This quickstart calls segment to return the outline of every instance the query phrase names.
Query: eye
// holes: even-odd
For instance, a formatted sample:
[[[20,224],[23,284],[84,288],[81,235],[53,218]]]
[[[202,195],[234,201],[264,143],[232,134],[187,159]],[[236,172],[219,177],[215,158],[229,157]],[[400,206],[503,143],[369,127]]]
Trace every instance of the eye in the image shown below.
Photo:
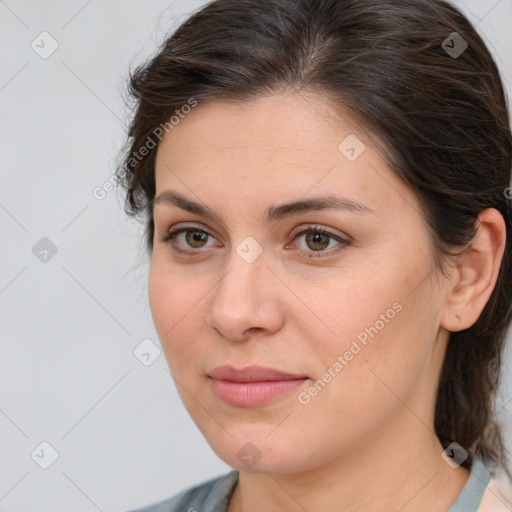
[[[293,235],[293,241],[298,240],[304,236],[303,243],[299,244],[299,250],[310,258],[329,256],[336,254],[351,244],[350,240],[342,237],[322,228],[311,226],[307,226],[307,228]],[[174,251],[191,254],[201,252],[196,249],[201,249],[207,247],[211,247],[214,243],[208,244],[209,238],[215,239],[213,235],[207,231],[193,226],[186,226],[175,229],[171,229],[165,236],[160,237],[161,241],[172,245]],[[333,251],[333,241],[338,243]]]
[[[178,246],[175,250],[180,251],[179,246],[194,249],[199,249],[210,246],[205,244],[207,243],[209,237],[214,237],[208,231],[191,226],[171,230],[164,236],[160,240],[165,243],[171,243]]]
[[[307,257],[311,258],[318,257],[324,257],[323,253],[327,253],[326,256],[331,256],[333,253],[336,254],[350,245],[350,241],[325,229],[312,226],[308,226],[307,228],[301,231],[294,236],[294,240],[302,238],[304,243],[300,244],[299,243],[301,251],[308,253]],[[332,242],[338,242],[338,245],[334,245],[338,249],[326,251],[328,250],[333,248]]]

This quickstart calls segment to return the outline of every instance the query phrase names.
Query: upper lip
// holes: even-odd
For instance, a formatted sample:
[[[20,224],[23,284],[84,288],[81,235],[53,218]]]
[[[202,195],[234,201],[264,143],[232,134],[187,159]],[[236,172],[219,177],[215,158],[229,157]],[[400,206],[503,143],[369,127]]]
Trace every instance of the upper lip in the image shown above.
[[[308,378],[304,375],[292,374],[275,369],[255,365],[246,367],[242,369],[237,369],[229,365],[225,365],[214,368],[208,375],[216,379],[237,382],[278,381]]]

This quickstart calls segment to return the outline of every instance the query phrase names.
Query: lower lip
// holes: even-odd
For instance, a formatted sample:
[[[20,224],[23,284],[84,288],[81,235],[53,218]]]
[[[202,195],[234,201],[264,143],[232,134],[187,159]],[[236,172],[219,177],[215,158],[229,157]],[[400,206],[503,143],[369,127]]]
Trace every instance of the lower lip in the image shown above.
[[[275,399],[288,393],[302,385],[308,378],[278,381],[244,382],[236,382],[221,380],[210,378],[214,392],[221,399],[228,404],[233,406],[244,407],[263,405],[271,402]]]

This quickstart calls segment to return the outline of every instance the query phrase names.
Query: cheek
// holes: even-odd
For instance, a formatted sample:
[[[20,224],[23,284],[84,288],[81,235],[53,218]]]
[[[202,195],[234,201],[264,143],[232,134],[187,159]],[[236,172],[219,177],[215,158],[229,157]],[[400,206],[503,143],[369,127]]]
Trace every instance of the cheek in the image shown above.
[[[160,337],[160,341],[163,342],[163,334],[172,327],[176,310],[173,306],[176,302],[174,295],[174,288],[171,278],[163,272],[158,263],[154,263],[154,256],[150,267],[148,283],[148,296],[152,315],[154,323]]]
[[[206,301],[205,293],[211,286],[203,285],[201,280],[194,276],[187,277],[183,273],[172,271],[157,261],[152,261],[149,273],[148,286],[148,295],[153,321],[171,371],[179,365],[194,361],[198,345],[193,342],[200,339],[199,332],[203,327],[207,312],[205,308]]]
[[[337,334],[330,343],[321,346],[321,365],[332,371],[316,376],[323,381],[330,378],[328,373],[336,375],[327,386],[332,387],[319,401],[318,406],[325,400],[323,406],[327,407],[330,402],[338,412],[343,424],[344,412],[349,411],[363,422],[370,424],[378,417],[383,417],[400,408],[402,399],[407,402],[423,378],[430,362],[435,340],[435,311],[430,302],[432,298],[427,287],[418,287],[412,294],[406,276],[402,276],[402,281],[395,279],[393,287],[389,281],[374,287],[371,293],[353,295],[351,302],[345,295],[341,305],[344,309],[344,314],[334,326]]]
[[[422,282],[422,269],[429,270],[428,261],[416,260],[416,264],[400,262],[400,258],[391,258],[384,270],[379,267],[360,269],[349,277],[329,279],[321,289],[316,288],[315,293],[307,295],[305,288],[301,293],[305,298],[304,302],[312,304],[322,321],[312,322],[307,325],[308,337],[314,344],[314,350],[318,360],[317,370],[329,369],[342,357],[341,367],[337,365],[330,371],[346,377],[332,380],[348,389],[359,386],[384,386],[372,372],[400,388],[407,380],[416,378],[417,371],[427,360],[432,351],[436,333],[436,309],[434,305],[435,291],[429,287],[427,279]],[[295,320],[306,327],[304,316]]]
[[[177,270],[167,263],[161,255],[154,253],[149,271],[148,286],[148,294],[152,315],[157,329],[163,336],[162,343],[182,322],[186,322],[188,316],[194,314],[194,306],[199,300],[202,289],[197,278],[193,276],[187,277],[184,272]]]

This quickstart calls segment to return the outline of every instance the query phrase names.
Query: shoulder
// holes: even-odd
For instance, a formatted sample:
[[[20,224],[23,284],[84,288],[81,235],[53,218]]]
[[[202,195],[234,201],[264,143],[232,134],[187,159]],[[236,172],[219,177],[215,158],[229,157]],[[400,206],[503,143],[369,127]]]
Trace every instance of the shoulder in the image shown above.
[[[477,512],[512,512],[512,488],[506,484],[504,480],[499,480],[492,477],[489,483],[485,490]]]
[[[197,512],[195,511],[207,512],[210,510],[217,512],[219,506],[227,502],[227,498],[230,494],[238,479],[238,472],[233,470],[228,473],[221,476],[212,478],[208,480],[186,489],[171,497],[166,499],[135,510],[131,510],[126,512]]]

